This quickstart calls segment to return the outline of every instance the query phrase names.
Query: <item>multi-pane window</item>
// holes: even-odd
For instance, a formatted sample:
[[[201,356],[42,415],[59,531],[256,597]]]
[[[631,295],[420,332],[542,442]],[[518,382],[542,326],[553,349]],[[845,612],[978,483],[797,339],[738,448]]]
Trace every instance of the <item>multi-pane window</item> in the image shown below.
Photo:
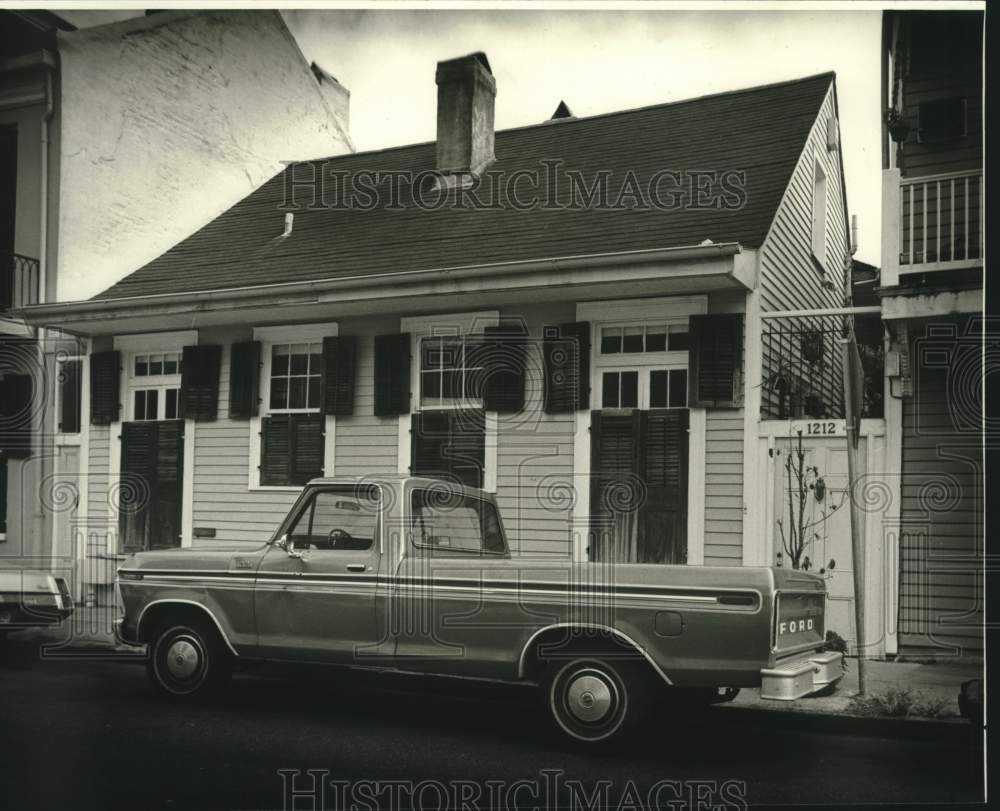
[[[598,407],[606,409],[632,408],[643,409],[687,408],[687,355],[689,340],[687,318],[651,319],[645,321],[602,325],[598,328],[595,389],[599,394]]]
[[[461,336],[435,336],[422,338],[420,344],[421,406],[453,405],[459,403],[473,407],[481,405],[483,368],[477,356],[476,345],[473,339]]]
[[[615,326],[601,327],[600,350],[602,355],[647,353],[671,351],[687,351],[688,345],[687,324]]]
[[[626,370],[604,371],[601,375],[601,408],[685,408],[687,404],[687,369],[679,369]]]
[[[635,408],[639,406],[638,386],[639,382],[639,372],[635,370],[628,371],[607,371],[602,373],[602,408]]]
[[[131,404],[130,420],[137,421],[173,420],[179,417],[178,411],[181,367],[181,351],[152,353],[146,352],[133,354],[131,363],[129,385]]]
[[[685,408],[687,404],[687,369],[658,369],[649,371],[649,408]]]
[[[134,359],[134,377],[143,377],[180,374],[181,368],[181,353],[161,353],[159,354],[148,354],[136,355]]]
[[[322,342],[292,343],[273,344],[271,350],[271,361],[269,411],[319,410],[320,402],[322,367]]]
[[[178,415],[178,388],[164,388],[162,389],[137,389],[133,391],[133,420],[138,421],[165,419],[176,419]],[[161,394],[162,396],[162,410],[161,406]]]

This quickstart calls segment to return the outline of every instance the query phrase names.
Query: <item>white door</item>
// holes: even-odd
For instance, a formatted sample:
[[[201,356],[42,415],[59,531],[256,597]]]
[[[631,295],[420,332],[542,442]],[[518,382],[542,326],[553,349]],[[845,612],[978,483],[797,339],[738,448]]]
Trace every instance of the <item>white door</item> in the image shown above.
[[[809,559],[809,572],[818,573],[822,568],[827,579],[828,599],[826,629],[835,631],[852,645],[856,637],[855,630],[850,514],[846,439],[840,438],[807,438],[803,439],[804,466],[806,470],[806,495],[802,523],[806,540],[802,561]],[[785,465],[790,453],[794,459],[798,446],[797,439],[780,438],[775,441],[774,472],[775,479],[773,515],[783,521],[787,539],[789,522],[789,475]],[[774,528],[775,563],[787,567],[792,565],[787,553],[782,549],[781,532],[776,524]],[[791,478],[792,499],[796,523],[798,519],[798,481],[794,471]],[[867,440],[862,438],[858,456],[864,458]],[[823,484],[817,489],[817,481]]]

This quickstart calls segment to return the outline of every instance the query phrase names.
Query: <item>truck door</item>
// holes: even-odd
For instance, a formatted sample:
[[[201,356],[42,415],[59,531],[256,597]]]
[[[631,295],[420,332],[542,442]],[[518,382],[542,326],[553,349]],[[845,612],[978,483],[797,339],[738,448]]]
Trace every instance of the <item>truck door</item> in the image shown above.
[[[365,649],[369,651],[382,635],[376,632],[376,594],[380,564],[381,494],[379,486],[346,484],[313,487],[297,505],[284,537],[270,546],[257,572],[254,601],[260,654],[267,658],[361,664]]]

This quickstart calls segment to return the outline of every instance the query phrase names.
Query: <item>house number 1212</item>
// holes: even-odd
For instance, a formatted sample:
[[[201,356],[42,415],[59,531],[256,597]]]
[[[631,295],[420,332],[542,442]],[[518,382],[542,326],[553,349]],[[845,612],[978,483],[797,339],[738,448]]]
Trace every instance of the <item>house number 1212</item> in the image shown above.
[[[815,420],[813,421],[804,421],[793,425],[793,436],[801,430],[802,436],[843,436],[846,432],[845,420]]]

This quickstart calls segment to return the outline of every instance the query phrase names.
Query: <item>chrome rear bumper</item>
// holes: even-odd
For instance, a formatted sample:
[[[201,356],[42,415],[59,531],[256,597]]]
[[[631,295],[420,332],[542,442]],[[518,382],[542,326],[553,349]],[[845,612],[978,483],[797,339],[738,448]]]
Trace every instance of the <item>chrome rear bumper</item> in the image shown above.
[[[845,671],[843,653],[830,651],[811,654],[780,663],[774,667],[761,670],[761,698],[767,699],[791,701],[818,692],[839,681],[843,676]]]

